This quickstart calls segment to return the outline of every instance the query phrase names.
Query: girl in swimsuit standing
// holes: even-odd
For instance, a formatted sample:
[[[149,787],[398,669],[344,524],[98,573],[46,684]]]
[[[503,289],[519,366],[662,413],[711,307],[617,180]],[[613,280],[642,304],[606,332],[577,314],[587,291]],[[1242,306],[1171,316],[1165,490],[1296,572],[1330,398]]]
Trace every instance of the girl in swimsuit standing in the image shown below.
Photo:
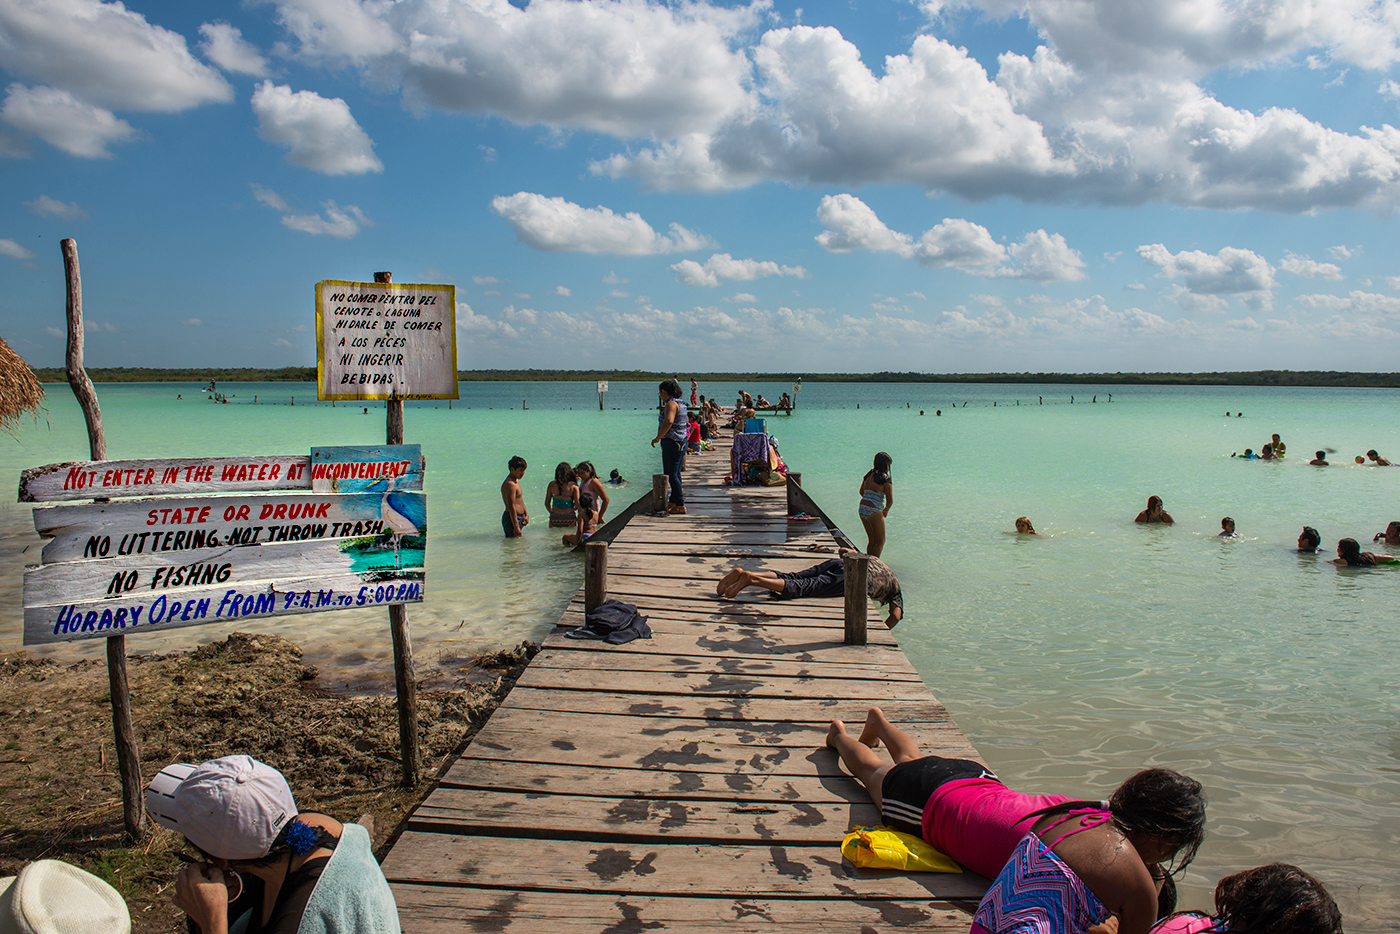
[[[891,456],[883,451],[874,456],[873,469],[864,476],[860,488],[861,501],[859,508],[859,515],[867,533],[868,543],[866,552],[873,557],[880,557],[886,538],[885,522],[893,499],[890,471],[892,462]]]
[[[549,527],[554,528],[570,528],[576,524],[576,510],[579,490],[573,470],[568,462],[561,462],[556,467],[554,479],[547,485],[545,505],[549,516]]]

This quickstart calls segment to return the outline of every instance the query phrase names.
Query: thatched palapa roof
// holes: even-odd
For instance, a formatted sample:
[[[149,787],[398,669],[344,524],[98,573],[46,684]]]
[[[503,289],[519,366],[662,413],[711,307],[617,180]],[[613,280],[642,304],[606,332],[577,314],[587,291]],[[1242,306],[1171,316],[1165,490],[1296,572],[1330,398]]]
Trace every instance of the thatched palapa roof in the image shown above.
[[[44,389],[24,359],[17,354],[4,340],[0,338],[0,429],[11,431],[15,429],[21,416],[38,410],[44,398]]]

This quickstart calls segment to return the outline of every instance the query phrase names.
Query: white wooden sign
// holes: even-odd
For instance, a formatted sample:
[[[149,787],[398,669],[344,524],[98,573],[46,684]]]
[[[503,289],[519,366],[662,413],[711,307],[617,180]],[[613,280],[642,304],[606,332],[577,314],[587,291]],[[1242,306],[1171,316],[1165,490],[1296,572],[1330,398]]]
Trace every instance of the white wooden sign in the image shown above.
[[[359,282],[326,279],[316,284],[316,317],[318,348],[318,398],[331,400],[428,399],[458,399],[455,327],[455,285]]]
[[[160,496],[276,490],[311,489],[310,457],[306,455],[282,456],[92,461],[51,464],[22,471],[19,491],[19,502],[37,502],[141,496]]]
[[[43,565],[26,568],[24,589],[25,645],[243,619],[422,601],[427,525],[421,454],[417,445],[317,448],[312,456],[94,462],[53,465],[24,472],[20,499],[87,499],[176,489],[182,492],[210,492],[232,488],[263,491],[256,495],[194,496],[35,507],[35,530],[53,540],[42,550]],[[324,467],[358,491],[323,494],[308,491],[315,467]],[[296,492],[278,492],[292,484]]]

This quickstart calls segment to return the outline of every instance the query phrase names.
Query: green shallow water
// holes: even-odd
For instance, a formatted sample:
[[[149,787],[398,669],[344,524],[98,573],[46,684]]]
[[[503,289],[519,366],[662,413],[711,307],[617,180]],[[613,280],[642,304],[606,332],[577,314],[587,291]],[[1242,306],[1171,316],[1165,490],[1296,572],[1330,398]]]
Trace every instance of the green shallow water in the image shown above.
[[[900,575],[907,603],[900,641],[928,684],[992,766],[1017,787],[1100,797],[1138,767],[1166,764],[1201,779],[1211,799],[1208,841],[1183,883],[1183,907],[1206,908],[1213,882],[1227,871],[1277,860],[1296,862],[1325,879],[1343,907],[1349,932],[1392,930],[1400,916],[1400,692],[1400,570],[1342,570],[1292,550],[1302,524],[1318,527],[1330,552],[1339,536],[1368,540],[1400,513],[1400,469],[1356,467],[1350,459],[1370,448],[1400,454],[1396,391],[1229,388],[808,384],[793,417],[768,419],[785,457],[832,519],[860,543],[857,487],[876,450],[892,454],[895,499],[884,558]],[[544,636],[581,581],[581,564],[546,527],[542,492],[558,460],[591,459],[605,477],[613,467],[635,481],[614,494],[613,513],[645,491],[660,459],[653,449],[655,386],[613,382],[602,413],[592,383],[463,383],[461,402],[409,404],[405,437],[424,446],[429,498],[428,599],[409,609],[417,659],[449,671],[470,651]],[[312,384],[227,384],[233,405],[209,405],[193,385],[99,385],[111,458],[304,452],[314,445],[382,443],[383,409],[315,404]],[[214,626],[128,640],[129,651],[160,651],[220,637],[236,627],[274,630],[307,646],[311,660],[355,683],[386,677],[389,647],[384,612],[329,613],[274,623]],[[0,445],[0,464],[16,482],[21,468],[82,457],[87,450],[82,418],[65,386],[50,386],[48,419]],[[25,506],[0,506],[4,543],[0,559],[0,646],[18,646],[21,570],[40,544]],[[524,483],[534,521],[523,540],[505,541],[498,528],[505,461],[517,452],[531,462]],[[1282,463],[1241,462],[1229,453],[1259,447],[1277,430],[1291,453]],[[1162,496],[1177,525],[1141,528],[1131,521],[1151,493]],[[1031,516],[1041,537],[1003,535],[1021,513]],[[1335,467],[1311,468],[1305,463],[1316,448],[1334,448]],[[1238,524],[1238,540],[1216,537],[1225,514]],[[732,403],[736,385],[701,386]],[[101,652],[98,644],[58,648],[65,655]],[[787,386],[748,385],[773,397]]]

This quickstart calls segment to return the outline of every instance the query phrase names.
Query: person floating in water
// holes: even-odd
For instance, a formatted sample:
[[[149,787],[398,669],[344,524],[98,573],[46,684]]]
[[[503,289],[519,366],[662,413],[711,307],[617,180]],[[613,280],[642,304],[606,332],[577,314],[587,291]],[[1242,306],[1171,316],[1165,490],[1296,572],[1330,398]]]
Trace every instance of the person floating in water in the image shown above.
[[[1374,448],[1367,452],[1367,457],[1377,466],[1393,466],[1392,462],[1380,455]]]
[[[1279,433],[1275,433],[1271,435],[1272,449],[1275,456],[1281,459],[1286,456],[1286,445],[1281,441]]]
[[[1170,514],[1166,513],[1163,508],[1163,500],[1158,496],[1154,495],[1149,497],[1147,508],[1138,514],[1134,521],[1140,524],[1175,524]]]
[[[1227,538],[1232,538],[1236,537],[1235,522],[1231,517],[1224,517],[1221,521],[1221,525],[1222,531],[1218,537]]]
[[[1384,554],[1361,551],[1358,542],[1351,538],[1344,538],[1337,541],[1337,558],[1331,562],[1339,566],[1356,567],[1374,567],[1380,564],[1391,564],[1400,563],[1400,559]]]
[[[501,492],[505,508],[502,517],[503,532],[507,538],[523,537],[523,529],[528,523],[529,517],[520,483],[528,465],[523,457],[515,455],[508,462],[509,475],[502,483]]]
[[[1310,465],[1315,466],[1330,466],[1326,459],[1326,452],[1321,450],[1315,452],[1315,458],[1309,462]]]
[[[1037,535],[1037,533],[1028,517],[1024,516],[1020,516],[1015,521],[1015,531],[1007,534],[1030,535]]]
[[[1299,553],[1310,554],[1315,554],[1320,546],[1321,542],[1320,533],[1315,528],[1308,526],[1304,526],[1297,542],[1297,549]]]

